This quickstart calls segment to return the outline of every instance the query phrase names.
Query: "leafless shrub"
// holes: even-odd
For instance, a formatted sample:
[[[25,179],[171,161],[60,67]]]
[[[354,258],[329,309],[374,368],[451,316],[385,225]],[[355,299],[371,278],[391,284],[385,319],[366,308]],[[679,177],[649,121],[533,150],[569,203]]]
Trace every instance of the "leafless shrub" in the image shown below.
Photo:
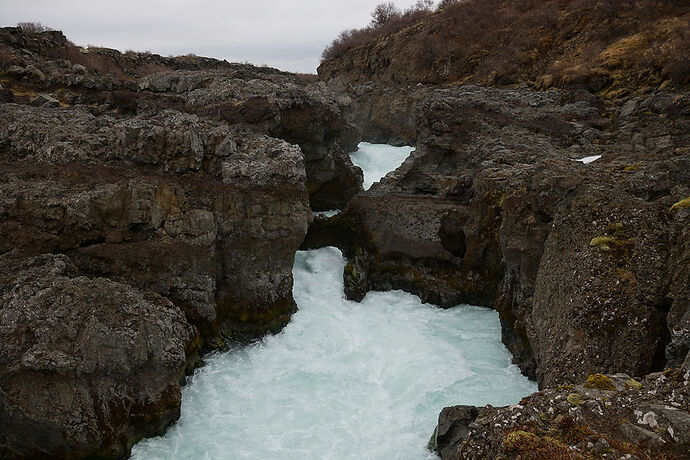
[[[43,32],[54,30],[44,25],[39,22],[19,22],[16,27],[20,28],[23,32],[30,34],[37,34]]]
[[[372,21],[370,25],[361,29],[351,29],[341,32],[324,50],[321,57],[323,61],[341,56],[348,50],[362,45],[382,36],[394,33],[422,19],[433,11],[433,0],[418,0],[416,4],[403,12],[391,2],[379,4],[372,13]]]
[[[439,4],[438,5],[438,9],[441,9],[446,7],[450,5],[458,2],[460,0],[440,0]]]

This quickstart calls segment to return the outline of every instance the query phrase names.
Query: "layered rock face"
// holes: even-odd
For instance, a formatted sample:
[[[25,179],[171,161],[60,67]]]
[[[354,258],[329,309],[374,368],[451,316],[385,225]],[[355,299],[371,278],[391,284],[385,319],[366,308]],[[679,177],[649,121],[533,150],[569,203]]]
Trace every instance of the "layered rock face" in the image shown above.
[[[341,206],[361,188],[361,171],[353,166],[345,152],[358,141],[341,113],[341,103],[326,86],[281,72],[199,58],[164,58],[141,55],[122,55],[113,50],[79,50],[82,60],[69,61],[73,48],[59,32],[26,34],[14,28],[1,30],[0,180],[0,458],[125,458],[136,440],[160,433],[179,416],[181,381],[197,364],[201,352],[223,346],[228,341],[247,341],[281,329],[296,309],[292,296],[292,264],[312,218],[312,208]],[[116,63],[120,71],[103,72],[106,63]]]
[[[351,201],[343,212],[331,218],[318,217],[311,226],[304,247],[338,244],[350,259],[345,271],[345,291],[349,298],[360,299],[370,290],[404,289],[442,307],[468,302],[498,309],[502,326],[502,338],[525,374],[536,379],[544,390],[509,408],[452,406],[443,410],[430,447],[443,458],[684,458],[688,448],[688,386],[690,291],[690,154],[690,101],[688,93],[655,92],[618,102],[604,101],[587,92],[511,90],[475,87],[387,89],[371,83],[349,87],[356,104],[366,108],[356,121],[372,139],[417,141],[417,148],[400,168]],[[621,373],[637,376],[597,376],[598,372]]]
[[[179,381],[186,366],[193,365],[200,342],[206,349],[223,343],[222,337],[244,340],[281,329],[295,309],[291,294],[293,258],[311,218],[301,149],[284,142],[180,113],[161,112],[157,117],[119,120],[105,115],[96,118],[83,108],[65,109],[34,108],[4,103],[1,130],[3,141],[0,247],[14,259],[46,253],[63,253],[60,260],[73,267],[77,292],[63,309],[74,313],[96,309],[105,330],[90,330],[92,323],[72,324],[69,316],[63,329],[49,329],[49,344],[34,328],[36,323],[60,324],[60,302],[71,290],[68,279],[58,287],[49,275],[45,281],[52,288],[40,291],[41,311],[20,299],[5,297],[3,311],[23,321],[8,322],[2,343],[13,350],[2,367],[0,381],[8,405],[33,423],[48,424],[61,435],[44,445],[21,447],[12,436],[4,447],[21,455],[33,455],[35,449],[55,455],[79,456],[90,452],[116,457],[123,456],[133,441],[171,422],[179,409]],[[140,372],[157,372],[157,380],[144,380],[139,390],[153,394],[141,400],[140,412],[161,413],[161,419],[144,420],[138,426],[135,415],[108,410],[95,416],[100,428],[114,426],[112,435],[82,437],[82,423],[65,422],[97,404],[117,404],[116,396],[129,402],[128,392],[120,396],[118,380],[99,381],[107,355],[95,352],[100,348],[119,350],[134,349],[121,357],[122,380],[146,379]],[[125,296],[138,298],[151,311],[147,316],[171,315],[184,326],[175,355],[162,364],[172,369],[158,375],[157,363],[164,348],[148,346],[148,341],[171,341],[166,328],[140,332],[143,338],[118,332],[118,320],[138,331],[134,316],[118,311]],[[37,396],[34,391],[78,392],[91,377],[64,380],[64,371],[43,348],[64,347],[65,360],[81,350],[85,334],[92,334],[89,354],[70,360],[92,368],[94,385],[113,388],[80,398],[63,410],[53,406],[63,402]],[[27,394],[9,393],[16,378],[39,368],[34,385],[19,383]],[[166,308],[150,306],[143,300],[151,294]],[[105,309],[99,298],[106,298],[115,306]],[[186,346],[194,352],[187,361],[184,351]],[[31,310],[37,319],[25,316]],[[7,267],[7,277],[15,272]]]
[[[684,360],[687,350],[688,270],[688,209],[681,202],[689,195],[688,96],[661,92],[625,102],[622,107],[604,103],[588,93],[542,92],[465,87],[429,90],[417,107],[418,148],[399,169],[352,200],[344,212],[332,218],[315,220],[306,243],[309,247],[332,242],[340,245],[351,259],[345,274],[347,295],[360,299],[368,290],[402,288],[443,306],[467,303],[492,306],[500,312],[504,341],[526,374],[536,378],[542,387],[581,380],[600,370],[641,375]],[[598,155],[602,158],[587,164],[574,160]]]

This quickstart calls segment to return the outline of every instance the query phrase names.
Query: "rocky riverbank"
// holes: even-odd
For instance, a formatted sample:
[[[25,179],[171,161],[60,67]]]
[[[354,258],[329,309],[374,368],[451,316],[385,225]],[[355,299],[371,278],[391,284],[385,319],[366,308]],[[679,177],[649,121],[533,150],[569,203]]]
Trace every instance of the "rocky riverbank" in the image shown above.
[[[373,140],[416,141],[416,150],[402,166],[366,192],[356,195],[342,213],[330,218],[317,218],[311,226],[304,248],[332,244],[340,246],[350,259],[345,271],[345,292],[350,298],[361,299],[368,290],[404,289],[441,306],[469,303],[495,308],[500,314],[504,342],[525,374],[537,380],[543,389],[580,383],[595,373],[623,373],[639,377],[681,365],[688,357],[690,321],[690,245],[689,170],[690,95],[686,92],[655,91],[619,101],[605,100],[585,91],[505,89],[470,86],[387,88],[371,83],[349,87],[355,103],[376,109],[360,112],[359,124]],[[415,131],[386,129],[381,126],[415,126]],[[505,428],[486,435],[492,443],[500,432],[507,436]],[[668,448],[677,453],[687,446],[683,441]]]
[[[643,378],[631,378],[624,374],[607,375],[593,374],[581,385],[563,385],[536,393],[511,406],[498,408],[487,407],[458,406],[445,408],[440,415],[437,429],[428,447],[445,459],[523,458],[556,459],[614,458],[619,459],[686,458],[690,441],[690,426],[688,380],[690,367],[683,370],[673,369],[666,372],[649,374]]]
[[[274,70],[193,57],[176,58],[75,47],[59,32],[28,33],[16,28],[0,29],[0,95],[0,348],[0,457],[125,458],[136,440],[161,433],[179,416],[181,382],[199,361],[200,354],[229,342],[250,340],[281,329],[296,309],[292,296],[292,265],[315,209],[343,206],[361,187],[361,174],[346,154],[357,142],[342,115],[337,96],[322,83]]]

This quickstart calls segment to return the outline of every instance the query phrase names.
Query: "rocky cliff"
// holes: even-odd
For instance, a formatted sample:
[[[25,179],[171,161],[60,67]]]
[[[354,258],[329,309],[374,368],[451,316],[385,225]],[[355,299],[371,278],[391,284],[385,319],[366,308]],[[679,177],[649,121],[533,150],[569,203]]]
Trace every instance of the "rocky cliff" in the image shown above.
[[[306,245],[339,244],[350,258],[345,277],[347,295],[359,299],[370,289],[403,288],[441,306],[469,303],[494,307],[500,312],[504,341],[525,373],[537,379],[542,387],[578,381],[597,371],[624,372],[638,376],[682,362],[688,350],[688,210],[684,201],[690,194],[690,158],[688,154],[688,94],[658,93],[627,101],[621,106],[608,104],[586,93],[494,89],[467,86],[443,89],[429,89],[417,108],[418,147],[400,168],[351,201],[343,213],[329,219],[319,218],[312,226]],[[599,158],[587,164],[579,159]]]
[[[299,76],[268,68],[260,68],[193,56],[166,58],[154,54],[124,53],[104,48],[83,48],[73,45],[59,32],[26,33],[17,28],[2,28],[0,32],[0,85],[0,101],[35,105],[55,106],[94,105],[97,110],[115,110],[121,115],[145,114],[170,109],[249,128],[255,132],[277,137],[300,146],[304,154],[310,200],[313,209],[324,210],[344,206],[352,195],[361,190],[361,172],[352,165],[347,153],[355,149],[359,139],[356,132],[343,118],[343,101],[324,84],[306,76]]]
[[[614,103],[583,91],[534,91],[471,86],[390,88],[372,82],[348,87],[361,108],[359,91],[371,95],[357,121],[365,135],[384,140],[416,142],[416,149],[402,166],[367,191],[356,195],[342,213],[330,218],[318,217],[311,226],[304,247],[333,244],[342,248],[349,261],[344,274],[346,295],[359,300],[370,290],[403,289],[444,307],[467,303],[496,308],[501,319],[503,340],[521,369],[544,389],[579,383],[598,372],[625,373],[639,378],[664,369],[683,375],[676,367],[690,359],[690,232],[690,138],[690,95],[686,92],[652,92]],[[669,409],[667,427],[684,433],[678,437],[650,430],[633,420],[633,412],[669,404],[664,398],[646,403],[642,393],[619,395],[628,405],[600,413],[595,420],[585,415],[571,422],[586,435],[574,442],[555,425],[558,414],[549,410],[548,418],[521,428],[508,409],[465,409],[452,416],[463,425],[461,440],[448,451],[438,448],[443,458],[514,458],[526,452],[543,449],[535,458],[572,458],[609,453],[647,457],[662,453],[678,459],[687,448],[687,377],[678,377],[673,394],[679,406]],[[541,403],[539,414],[555,401],[549,391],[533,396]],[[631,425],[621,431],[615,421],[623,412]],[[458,422],[445,422],[441,414],[438,431]],[[524,436],[511,445],[512,433]],[[505,420],[497,430],[492,420]]]
[[[180,385],[199,360],[200,353],[222,346],[228,341],[246,341],[283,328],[296,308],[292,296],[292,265],[315,209],[342,206],[361,188],[361,171],[353,166],[345,152],[357,142],[341,112],[340,103],[326,85],[281,72],[193,57],[175,58],[76,48],[60,32],[27,33],[15,28],[0,29],[0,280],[0,458],[124,458],[138,438],[159,434],[179,416]]]
[[[687,450],[687,376],[676,368],[688,360],[690,344],[690,204],[689,103],[687,71],[670,75],[688,62],[685,50],[664,64],[643,65],[641,55],[657,55],[656,48],[688,49],[669,35],[684,37],[688,11],[677,4],[657,2],[646,17],[638,11],[646,2],[629,2],[602,22],[586,22],[583,17],[599,14],[604,2],[574,11],[575,2],[528,3],[515,12],[515,2],[465,2],[436,12],[417,23],[353,47],[322,63],[320,77],[352,98],[350,117],[366,141],[414,144],[417,148],[403,165],[366,192],[356,195],[341,215],[314,220],[304,247],[337,244],[350,259],[344,275],[346,295],[357,300],[371,289],[404,289],[441,306],[469,303],[494,307],[500,314],[503,341],[524,373],[537,380],[544,391],[512,408],[446,408],[441,415],[432,447],[444,458],[653,458],[656,454],[681,459]],[[628,374],[646,380],[621,386],[621,376],[609,390],[624,391],[613,398],[572,387],[600,372]],[[663,423],[646,426],[642,416],[663,417],[656,409],[665,407]],[[457,84],[471,82],[493,85],[521,84],[505,89]],[[676,378],[670,389],[665,387],[663,369]],[[538,13],[544,15],[532,29],[528,26]],[[663,395],[652,402],[644,393]],[[604,33],[602,24],[618,26]],[[448,87],[419,83],[454,83]],[[649,381],[663,388],[646,388]]]

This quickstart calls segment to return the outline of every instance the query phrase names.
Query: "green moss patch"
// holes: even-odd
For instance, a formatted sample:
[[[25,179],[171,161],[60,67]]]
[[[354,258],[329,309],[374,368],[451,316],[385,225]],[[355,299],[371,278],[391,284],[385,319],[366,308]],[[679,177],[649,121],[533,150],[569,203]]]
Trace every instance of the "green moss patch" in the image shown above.
[[[597,247],[602,249],[605,251],[610,251],[612,246],[615,246],[616,242],[616,239],[610,236],[598,236],[591,239],[593,240],[589,242],[590,247]]]
[[[602,374],[593,374],[588,377],[587,382],[584,386],[588,388],[610,391],[616,391],[616,388],[611,379],[606,376]]]
[[[348,262],[344,269],[345,278],[351,282],[357,284],[355,283],[359,283],[361,278],[361,274],[354,268],[353,264],[349,263]]]
[[[643,384],[633,379],[628,379],[630,380],[627,380],[625,385],[630,388],[637,389],[642,388],[643,386]]]
[[[690,207],[690,197],[688,197],[674,204],[671,208],[672,210],[676,210],[685,209]]]
[[[567,402],[572,406],[577,406],[581,405],[584,401],[585,399],[581,394],[577,393],[570,393],[567,398]]]
[[[520,430],[516,430],[508,434],[503,440],[502,445],[507,454],[518,455],[524,459],[529,459],[538,460],[544,459],[571,458],[570,453],[567,446],[560,441],[550,436],[539,436],[531,432]]]

